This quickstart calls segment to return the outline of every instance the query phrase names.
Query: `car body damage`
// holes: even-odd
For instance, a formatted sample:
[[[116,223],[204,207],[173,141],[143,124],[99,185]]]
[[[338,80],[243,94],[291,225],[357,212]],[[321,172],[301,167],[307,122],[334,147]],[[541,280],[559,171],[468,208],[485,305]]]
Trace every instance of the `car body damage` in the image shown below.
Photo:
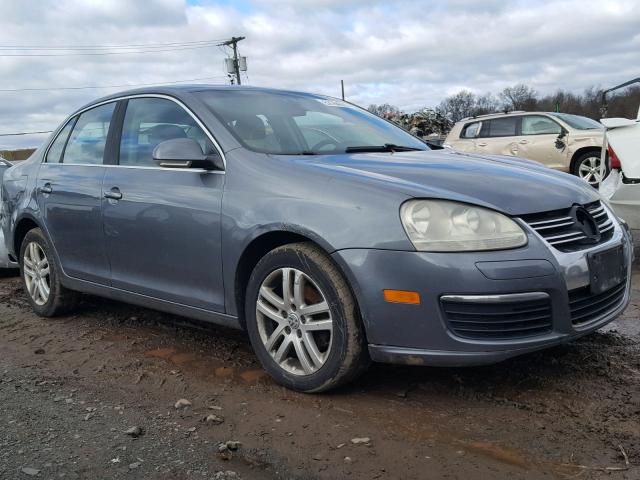
[[[609,158],[612,170],[608,177],[603,181],[600,192],[603,197],[607,199],[617,214],[627,222],[634,235],[636,247],[640,238],[640,154],[640,111],[636,120],[620,118],[612,118],[600,120],[607,129],[606,136],[606,148],[602,150]]]

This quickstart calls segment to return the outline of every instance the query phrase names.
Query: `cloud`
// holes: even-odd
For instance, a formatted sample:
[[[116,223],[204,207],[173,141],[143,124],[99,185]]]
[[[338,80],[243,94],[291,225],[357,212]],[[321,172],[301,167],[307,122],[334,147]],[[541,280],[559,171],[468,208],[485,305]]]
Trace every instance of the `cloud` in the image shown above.
[[[104,0],[15,1],[0,0],[3,22],[0,45],[104,45],[188,42],[242,35],[248,38],[239,44],[241,54],[247,55],[249,68],[244,83],[309,91],[339,96],[341,78],[345,81],[347,97],[359,104],[390,103],[409,109],[438,104],[447,95],[463,88],[478,92],[497,91],[516,82],[526,82],[543,94],[560,88],[579,92],[588,87],[613,85],[637,76],[640,59],[640,4],[633,0],[484,1],[458,0],[441,1],[303,0],[208,1],[150,0],[143,2]],[[217,47],[138,55],[54,57],[0,57],[0,88],[35,88],[146,83],[215,76],[211,83],[225,83],[224,52]],[[0,91],[0,133],[52,129],[71,111],[90,100],[121,89],[109,89],[8,93]],[[38,144],[42,137],[0,137],[0,146]]]

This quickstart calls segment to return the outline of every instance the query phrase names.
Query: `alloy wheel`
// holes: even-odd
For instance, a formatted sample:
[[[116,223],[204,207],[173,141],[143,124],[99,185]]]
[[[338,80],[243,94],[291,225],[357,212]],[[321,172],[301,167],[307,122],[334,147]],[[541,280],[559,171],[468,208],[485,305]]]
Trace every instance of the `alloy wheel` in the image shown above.
[[[325,364],[330,352],[333,335],[333,320],[326,297],[317,284],[305,273],[294,268],[279,268],[268,275],[261,285],[256,306],[256,315],[259,334],[265,348],[275,362],[284,370],[295,375],[309,375],[315,373]]]
[[[592,156],[584,159],[580,164],[578,170],[579,176],[593,186],[598,185],[603,180],[603,176],[600,171],[601,160],[600,157]]]
[[[24,253],[23,264],[24,279],[28,294],[37,305],[41,306],[47,303],[50,295],[50,265],[45,253],[41,246],[37,242],[32,242],[27,245]]]

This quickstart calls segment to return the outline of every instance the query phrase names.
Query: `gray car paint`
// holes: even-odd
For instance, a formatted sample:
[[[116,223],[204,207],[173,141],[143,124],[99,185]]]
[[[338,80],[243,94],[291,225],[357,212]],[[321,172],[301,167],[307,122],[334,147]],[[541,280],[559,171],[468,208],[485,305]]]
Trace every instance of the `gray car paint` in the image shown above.
[[[416,252],[399,220],[399,206],[409,198],[441,198],[484,206],[511,216],[563,208],[600,199],[596,191],[577,178],[518,159],[461,154],[446,150],[418,152],[313,156],[278,156],[252,152],[242,147],[193,93],[206,87],[186,86],[132,91],[105,98],[101,102],[130,95],[165,95],[178,99],[205,124],[221,148],[226,162],[225,172],[177,171],[170,169],[140,169],[114,166],[86,167],[90,172],[56,173],[42,162],[43,148],[26,162],[10,170],[3,184],[8,215],[2,225],[11,255],[18,256],[14,235],[20,222],[27,218],[39,225],[52,241],[57,263],[62,265],[63,283],[70,288],[235,327],[242,327],[237,268],[246,250],[275,232],[292,232],[314,241],[335,259],[353,288],[364,322],[374,360],[446,364],[484,363],[567,340],[586,332],[573,329],[567,321],[567,284],[573,288],[584,284],[588,249],[571,256],[559,255],[523,223],[529,242],[524,248],[495,252],[439,254]],[[547,291],[554,301],[554,330],[550,335],[515,341],[486,342],[463,340],[452,336],[443,324],[438,305],[439,296],[448,293],[504,293],[534,290]],[[38,189],[43,180],[76,184],[66,202],[72,205],[82,197],[86,202],[71,224],[55,225],[51,198],[45,199]],[[531,264],[496,266],[508,276],[498,280],[488,278],[475,263],[543,260],[553,266],[553,273],[529,275]],[[419,306],[386,303],[381,300],[381,288],[419,290],[426,300]],[[80,248],[85,234],[104,250],[90,259],[77,253],[67,265],[66,240]],[[104,191],[119,187],[124,200],[113,204],[102,198]],[[614,237],[605,246],[628,242],[627,234],[616,224]],[[101,215],[105,231],[102,243],[95,235],[96,215]],[[103,260],[111,258],[111,268]],[[589,331],[604,323],[589,326]],[[58,165],[61,170],[74,167]]]

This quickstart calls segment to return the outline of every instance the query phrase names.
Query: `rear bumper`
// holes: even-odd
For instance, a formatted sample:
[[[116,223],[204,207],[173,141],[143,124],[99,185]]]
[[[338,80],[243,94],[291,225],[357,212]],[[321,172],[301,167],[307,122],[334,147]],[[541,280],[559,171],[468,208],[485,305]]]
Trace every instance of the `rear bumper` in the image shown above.
[[[440,366],[465,366],[489,364],[573,340],[594,331],[615,319],[629,304],[632,250],[629,235],[617,224],[613,237],[607,242],[591,249],[565,254],[550,247],[533,233],[529,234],[529,244],[524,248],[506,251],[445,254],[375,250],[346,250],[335,252],[334,257],[346,273],[355,292],[365,325],[371,358],[378,362]],[[455,297],[486,297],[494,301],[522,294],[538,293],[547,298],[550,312],[548,327],[533,334],[503,338],[470,338],[461,334],[443,305],[443,299]],[[586,258],[589,251],[608,249],[622,244],[628,269],[624,287],[620,286],[615,301],[604,300],[593,309],[593,315],[583,322],[576,321],[574,295],[589,286],[590,277]],[[385,289],[417,291],[422,299],[419,305],[386,303],[381,292]]]

